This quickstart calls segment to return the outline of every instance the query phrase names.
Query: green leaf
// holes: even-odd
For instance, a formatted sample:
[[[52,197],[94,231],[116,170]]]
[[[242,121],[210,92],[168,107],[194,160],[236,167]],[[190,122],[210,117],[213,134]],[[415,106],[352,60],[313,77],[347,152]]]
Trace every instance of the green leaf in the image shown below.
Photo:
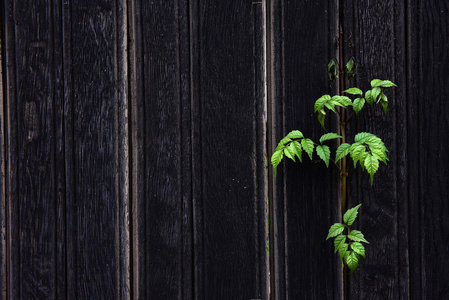
[[[369,244],[369,242],[365,239],[363,234],[359,231],[357,230],[353,230],[346,236],[353,241],[358,242],[364,242]]]
[[[299,158],[300,162],[302,162],[302,149],[301,144],[297,141],[296,140],[294,141],[289,145],[293,145],[294,152],[297,157]]]
[[[338,70],[337,72],[338,65],[336,60],[334,59],[332,59],[328,64],[328,72],[329,80],[333,81],[335,79],[333,78],[338,78]],[[333,73],[332,71],[333,68]]]
[[[326,240],[330,238],[334,237],[342,233],[344,229],[345,228],[343,224],[339,223],[335,223],[330,227],[328,235],[326,239]]]
[[[353,108],[356,114],[357,115],[363,107],[365,103],[365,99],[362,97],[360,98],[356,98],[353,103]]]
[[[388,80],[381,80],[380,82],[376,83],[375,87],[393,87],[391,86],[397,87],[397,85],[392,82]]]
[[[377,86],[379,86],[377,85],[383,81],[379,79],[373,79],[371,82],[371,87],[373,88]]]
[[[338,148],[336,152],[336,157],[335,162],[337,162],[342,158],[348,154],[350,149],[351,145],[347,143],[342,143]]]
[[[276,151],[279,150],[281,150],[285,145],[286,144],[292,141],[290,138],[286,137],[284,137],[279,143],[276,149]]]
[[[352,144],[349,150],[351,157],[354,163],[354,168],[356,167],[357,163],[359,160],[361,155],[366,151],[366,147],[365,146],[360,144],[361,143],[355,143],[353,144]]]
[[[344,91],[346,93],[348,93],[354,95],[358,95],[363,96],[363,91],[358,88],[354,87],[352,88],[350,88]]]
[[[285,156],[286,156],[291,159],[295,162],[296,162],[295,159],[295,151],[294,147],[291,142],[287,147],[284,148],[284,150]]]
[[[335,250],[334,253],[336,253],[345,242],[346,240],[346,235],[340,235],[336,237],[334,241],[334,246]]]
[[[350,98],[346,96],[341,96],[337,95],[335,96],[334,96],[330,99],[337,105],[346,108],[347,106],[352,105],[352,102]]]
[[[299,131],[297,130],[293,130],[295,131],[291,131],[286,137],[287,138],[293,139],[297,139],[304,138],[303,134]]]
[[[372,96],[372,94],[371,96],[372,92],[373,91],[369,90],[367,92],[366,90],[365,97],[365,98],[368,103],[368,105],[369,103],[371,107],[372,106],[375,100]]]
[[[283,150],[281,149],[274,152],[271,158],[271,162],[273,166],[275,175],[276,177],[276,171],[277,167],[281,161],[283,157]]]
[[[345,243],[342,243],[340,246],[340,247],[338,251],[339,251],[339,255],[342,260],[343,260],[345,256],[347,253],[347,251],[349,244]]]
[[[355,207],[348,210],[347,211],[344,215],[343,219],[345,224],[349,226],[351,226],[355,220],[357,216],[359,207],[362,205],[360,204],[356,206]]]
[[[323,129],[326,129],[324,124],[325,122],[325,113],[323,114],[324,113],[319,113],[318,116],[318,120],[321,125]]]
[[[338,138],[342,138],[343,137],[335,133],[327,133],[323,135],[322,135],[320,139],[320,142],[321,144],[325,141]]]
[[[354,251],[355,252],[364,258],[366,258],[365,252],[365,248],[364,248],[363,244],[362,244],[358,242],[353,242],[352,244],[351,242],[351,247]]]
[[[330,154],[330,150],[328,146],[326,145],[318,145],[316,148],[317,153],[320,158],[324,161],[327,167],[329,167]]]
[[[352,58],[346,63],[346,67],[348,71],[348,73],[350,73],[351,74],[353,70],[354,64],[354,62]]]
[[[314,144],[312,140],[306,138],[301,140],[301,143],[304,150],[309,156],[312,161],[312,157],[314,148]]]
[[[359,255],[355,252],[351,252],[348,256],[348,251],[345,256],[345,261],[351,272],[351,274],[357,269],[359,261]]]
[[[331,96],[329,95],[324,95],[317,99],[314,105],[314,112],[321,110],[325,103],[331,100]]]
[[[372,155],[368,155],[365,160],[364,163],[367,171],[370,175],[371,179],[371,186],[373,183],[373,177],[379,166],[379,162],[377,158]]]
[[[377,99],[377,98],[381,92],[381,89],[378,87],[376,87],[372,89],[371,92],[371,96],[373,100],[373,102],[378,100]]]
[[[388,99],[386,95],[385,96],[383,92],[381,93],[380,102],[381,104],[384,109],[385,114],[387,113],[388,101]]]
[[[377,137],[374,134],[366,132],[362,132],[358,133],[354,138],[354,141],[357,142],[362,142],[362,140],[369,137],[374,137],[372,136]]]

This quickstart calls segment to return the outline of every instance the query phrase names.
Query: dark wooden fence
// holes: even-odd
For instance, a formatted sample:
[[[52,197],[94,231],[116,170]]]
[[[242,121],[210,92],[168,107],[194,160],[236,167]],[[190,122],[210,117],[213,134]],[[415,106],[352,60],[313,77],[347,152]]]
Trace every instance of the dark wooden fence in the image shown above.
[[[0,159],[1,293],[1,299],[270,299],[445,299],[449,297],[449,160],[448,156],[449,102],[449,5],[447,1],[368,1],[330,0],[303,1],[139,0],[44,1],[6,0],[1,3],[2,72],[1,76]],[[312,138],[323,134],[312,112],[313,102],[324,93],[337,91],[328,87],[326,65],[336,54],[333,42],[340,26],[352,47],[345,52],[346,57],[355,56],[358,68],[357,84],[365,88],[371,78],[392,79],[399,87],[389,92],[390,108],[387,117],[377,108],[362,114],[349,130],[354,133],[364,129],[383,137],[390,152],[390,165],[382,167],[371,188],[368,177],[354,170],[349,179],[350,204],[363,203],[357,224],[371,243],[360,269],[348,278],[347,297],[343,297],[341,266],[330,242],[324,240],[330,225],[339,220],[338,179],[335,172],[312,162],[282,164],[275,179],[266,161],[280,138],[292,129],[300,129]],[[269,232],[267,197],[270,201]]]

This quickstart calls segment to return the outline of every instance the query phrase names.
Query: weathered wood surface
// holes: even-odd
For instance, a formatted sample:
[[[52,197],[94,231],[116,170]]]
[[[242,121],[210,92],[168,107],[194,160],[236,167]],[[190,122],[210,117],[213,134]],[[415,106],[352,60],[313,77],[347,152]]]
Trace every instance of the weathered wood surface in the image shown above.
[[[134,297],[172,299],[177,298],[193,299],[267,298],[268,287],[265,173],[264,120],[262,13],[261,6],[239,2],[181,1],[174,3],[163,1],[132,1],[130,10],[132,14],[131,63],[132,100],[133,204],[136,219],[133,223],[135,242],[134,261]]]
[[[357,273],[349,277],[349,299],[444,299],[449,297],[449,228],[447,139],[448,57],[448,1],[289,1],[155,1],[125,0],[65,1],[56,0],[34,1],[12,0],[2,2],[2,59],[0,114],[0,233],[0,299],[97,299],[268,299],[268,276],[266,182],[266,136],[269,155],[281,137],[297,128],[316,141],[323,133],[312,111],[314,100],[326,93],[337,92],[327,86],[326,64],[337,55],[333,43],[339,22],[353,47],[345,51],[345,57],[355,56],[359,69],[356,84],[366,89],[371,78],[392,79],[399,87],[386,90],[391,103],[386,117],[379,107],[363,113],[349,128],[349,132],[369,131],[382,137],[389,149],[390,164],[381,167],[371,188],[368,176],[356,170],[350,170],[349,206],[363,203],[356,225],[371,243]],[[278,178],[272,178],[270,223],[271,297],[275,299],[342,299],[343,291],[341,270],[331,242],[325,240],[329,225],[340,220],[337,173],[307,159],[301,165],[288,162],[279,167]],[[265,29],[267,33],[267,58],[264,53]],[[265,97],[265,81],[268,85],[268,103]],[[334,123],[327,124],[335,132]]]
[[[349,130],[348,141],[352,142],[356,133],[364,131],[372,133],[382,138],[389,151],[389,162],[387,166],[382,164],[375,176],[373,186],[370,185],[369,175],[362,173],[359,167],[349,171],[349,191],[348,196],[349,208],[362,203],[359,215],[354,227],[362,231],[371,244],[366,247],[367,258],[361,263],[359,271],[349,278],[350,297],[364,299],[368,297],[379,299],[401,299],[408,294],[408,268],[399,264],[406,262],[407,250],[407,242],[399,231],[407,222],[407,197],[404,188],[404,178],[398,175],[404,174],[406,155],[405,149],[406,117],[403,108],[406,103],[404,98],[405,84],[404,5],[391,1],[379,1],[368,6],[368,1],[344,2],[343,28],[345,39],[351,39],[352,49],[345,49],[347,59],[354,55],[357,64],[358,74],[356,82],[352,83],[365,90],[370,87],[370,81],[375,78],[391,80],[399,85],[399,89],[391,88],[385,90],[386,95],[391,99],[387,116],[380,105],[366,109],[348,124]]]
[[[270,245],[274,256],[274,286],[276,299],[339,299],[341,287],[340,281],[341,277],[338,261],[334,256],[331,243],[325,240],[329,226],[339,219],[338,188],[338,179],[336,171],[326,169],[325,164],[316,164],[305,157],[302,164],[285,163],[279,168],[271,201],[274,208],[270,221],[273,222],[274,240]],[[298,129],[307,137],[317,140],[324,132],[313,113],[313,103],[322,95],[330,92],[327,77],[327,62],[336,55],[333,43],[336,33],[336,1],[271,1],[271,8],[271,71],[270,79],[272,114],[271,124],[273,125],[271,151],[276,147],[275,143],[292,130]]]

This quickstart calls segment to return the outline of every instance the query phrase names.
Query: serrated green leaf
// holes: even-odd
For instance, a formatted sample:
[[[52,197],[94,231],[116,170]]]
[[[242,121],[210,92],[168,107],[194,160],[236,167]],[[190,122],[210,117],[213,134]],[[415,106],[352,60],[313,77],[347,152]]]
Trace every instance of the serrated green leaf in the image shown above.
[[[340,246],[339,250],[338,248],[340,259],[341,257],[342,261],[347,253],[347,251],[349,244],[346,243],[342,243]]]
[[[286,144],[292,141],[290,138],[286,137],[284,137],[279,143],[276,149],[276,151],[279,150],[281,150],[285,145]]]
[[[301,140],[301,143],[302,147],[304,150],[309,156],[312,161],[312,157],[314,148],[314,144],[312,140],[304,138],[304,139]]]
[[[369,242],[365,239],[363,234],[359,231],[357,230],[353,230],[346,236],[353,241],[358,242],[364,242],[369,244]]]
[[[381,82],[379,82],[374,86],[379,87],[393,87],[391,86],[397,87],[397,85],[392,82],[388,80],[381,80]]]
[[[379,166],[379,162],[377,158],[372,155],[368,155],[365,160],[364,163],[367,171],[370,175],[371,179],[371,186],[373,183],[373,177]]]
[[[318,120],[321,125],[323,129],[326,129],[324,124],[325,122],[325,114],[321,113],[319,113],[318,116]]]
[[[355,252],[364,258],[366,258],[365,254],[365,250],[364,245],[358,242],[353,242],[352,244],[351,242],[351,247],[354,251]]]
[[[359,207],[362,205],[360,204],[356,206],[355,207],[348,210],[347,211],[344,215],[343,219],[345,224],[349,226],[351,226],[355,220],[357,216]]]
[[[326,102],[325,104],[324,102],[324,106],[330,110],[335,113],[337,113],[334,107],[334,103],[330,102]]]
[[[331,96],[329,95],[324,95],[317,99],[314,105],[314,112],[321,110],[325,103],[331,100]]]
[[[333,81],[335,76],[336,79],[337,77],[338,79],[338,65],[336,60],[334,59],[332,59],[328,64],[328,72],[329,80]],[[332,73],[332,69],[333,67],[333,71]]]
[[[348,251],[345,256],[345,261],[351,272],[350,272],[351,274],[357,269],[359,261],[359,255],[355,252],[351,251],[349,255],[348,256],[349,251]]]
[[[363,172],[364,170],[365,172],[365,161],[366,157],[370,154],[367,152],[365,152],[361,154],[359,158],[359,162]]]
[[[365,103],[365,99],[362,97],[360,98],[356,98],[353,103],[353,108],[356,114],[357,115],[363,107]]]
[[[343,137],[335,133],[327,133],[323,135],[322,135],[320,139],[320,142],[321,144],[325,141],[338,138],[342,138]]]
[[[386,95],[385,96],[383,92],[381,94],[380,102],[382,106],[384,109],[385,114],[387,113],[388,101],[388,99]]]
[[[345,243],[346,239],[346,235],[340,235],[336,237],[334,241],[334,246],[335,250],[334,253],[335,253],[340,250],[341,245]]]
[[[381,89],[378,87],[376,87],[372,89],[371,92],[371,96],[373,100],[373,101],[377,101],[377,99],[381,92]]]
[[[331,98],[331,100],[337,105],[345,108],[350,105],[352,105],[352,102],[350,98],[346,96],[342,96],[336,95]]]
[[[287,138],[293,139],[297,139],[304,138],[303,134],[301,132],[297,130],[294,130],[290,132],[286,137]]]
[[[366,102],[368,102],[369,105],[372,106],[374,102],[375,99],[373,99],[371,94],[372,92],[373,91],[369,90],[365,92],[365,96]]]
[[[301,144],[297,141],[296,140],[294,141],[290,144],[294,146],[293,147],[295,154],[298,158],[300,161],[301,163],[302,161],[302,149]]]
[[[349,150],[350,155],[354,163],[354,168],[356,167],[357,163],[359,160],[361,155],[366,151],[366,147],[365,146],[358,143],[353,143],[355,144],[352,144]]]
[[[277,167],[281,161],[283,157],[283,150],[281,149],[274,152],[271,158],[271,162],[273,166],[275,175],[276,177],[276,171]]]
[[[348,73],[352,73],[354,65],[354,62],[352,58],[346,63],[346,67],[348,71]]]
[[[352,88],[350,88],[344,91],[346,93],[348,93],[354,95],[358,95],[363,96],[363,91],[358,88],[354,87]]]
[[[377,137],[374,134],[366,132],[361,132],[357,134],[354,138],[354,142],[362,142],[362,140],[369,137],[374,137],[372,136]]]
[[[373,88],[377,86],[379,86],[377,85],[383,81],[379,79],[373,79],[371,82],[371,87]]]
[[[291,142],[289,145],[284,148],[284,152],[285,156],[286,156],[291,159],[295,162],[296,162],[295,159],[295,150]]]
[[[342,143],[338,148],[336,152],[336,157],[335,162],[337,162],[342,158],[348,154],[350,149],[351,145],[347,143]]]
[[[329,166],[330,154],[330,150],[328,146],[326,145],[319,145],[316,147],[316,151],[318,155],[325,163],[328,168]]]
[[[334,237],[342,233],[344,229],[345,228],[343,224],[339,223],[335,223],[330,227],[328,235],[326,239],[326,240],[330,238]]]

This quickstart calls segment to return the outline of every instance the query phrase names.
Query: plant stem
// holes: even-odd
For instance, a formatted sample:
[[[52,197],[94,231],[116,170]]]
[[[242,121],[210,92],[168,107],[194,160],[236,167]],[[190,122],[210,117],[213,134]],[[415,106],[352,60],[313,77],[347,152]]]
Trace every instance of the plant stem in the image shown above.
[[[340,172],[341,180],[341,193],[342,191],[341,198],[341,211],[342,217],[347,209],[347,191],[346,184],[347,171],[346,164],[346,156],[341,159],[341,174]],[[340,24],[339,41],[339,54],[340,70],[340,74],[339,78],[340,80],[339,95],[343,95],[343,91],[345,90],[344,80],[344,76],[345,72],[343,60],[344,60],[343,51],[343,30]],[[340,127],[340,133],[342,137],[342,143],[346,143],[346,122],[345,109],[341,108],[341,113],[339,114],[340,120],[339,119]]]

